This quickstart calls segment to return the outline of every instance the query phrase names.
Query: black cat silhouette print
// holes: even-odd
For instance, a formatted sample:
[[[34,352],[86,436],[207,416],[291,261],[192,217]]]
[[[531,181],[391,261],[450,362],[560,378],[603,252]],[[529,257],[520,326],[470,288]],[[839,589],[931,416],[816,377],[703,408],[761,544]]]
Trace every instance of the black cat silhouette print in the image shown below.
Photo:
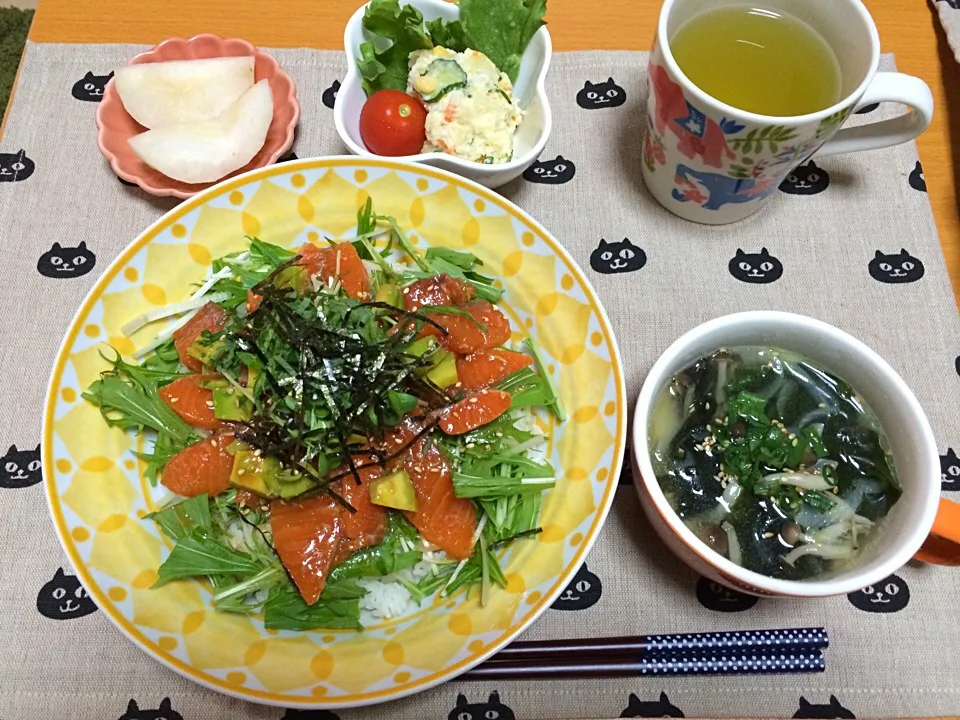
[[[455,707],[448,715],[448,720],[516,720],[513,710],[502,703],[498,691],[493,691],[486,702],[470,703],[463,694],[458,694]]]
[[[953,448],[948,448],[946,454],[940,456],[941,474],[941,489],[944,491],[960,491],[960,459],[955,452]]]
[[[129,702],[126,711],[118,720],[183,720],[183,716],[173,708],[169,697],[165,697],[156,709],[147,708],[145,709],[140,708],[138,702],[132,698]]]
[[[43,276],[56,279],[68,279],[82,276],[90,272],[96,264],[96,256],[87,247],[83,240],[77,247],[65,247],[55,242],[50,250],[45,253],[38,259],[37,270]]]
[[[583,88],[577,93],[576,102],[580,107],[589,110],[619,107],[626,102],[626,92],[610,77],[607,81],[598,83],[586,81]]]
[[[106,85],[113,76],[113,71],[106,75],[96,75],[89,71],[72,86],[71,93],[74,99],[83,101],[96,102],[100,102],[103,97]]]
[[[330,109],[334,108],[338,92],[341,86],[341,83],[335,79],[330,87],[326,88],[323,92],[321,98],[323,105]]]
[[[653,701],[642,701],[635,693],[630,693],[627,707],[620,714],[620,718],[685,718],[684,713],[677,707],[671,703],[666,693],[661,691],[659,698]]]
[[[830,183],[829,173],[816,165],[812,160],[792,170],[779,186],[780,191],[794,195],[816,195],[826,190]]]
[[[0,459],[0,488],[16,489],[29,487],[40,483],[42,479],[40,452],[40,444],[31,450],[18,450],[15,444],[10,446],[5,455]]]
[[[748,610],[756,605],[759,599],[755,596],[745,594],[716,582],[705,577],[701,577],[696,584],[696,596],[699,603],[707,609],[718,612],[739,612]]]
[[[921,162],[918,160],[915,165],[914,169],[910,173],[908,177],[909,186],[920,192],[927,192],[927,188]]]
[[[768,284],[778,280],[783,276],[784,268],[780,260],[774,256],[764,246],[759,253],[745,253],[742,249],[738,248],[735,255],[728,263],[728,270],[733,277],[745,283],[758,284]]]
[[[10,183],[23,181],[27,179],[34,173],[35,165],[33,161],[27,156],[25,151],[22,149],[15,153],[6,153],[0,152],[0,183]]]
[[[553,604],[551,609],[568,611],[575,610],[582,610],[592,607],[599,601],[602,594],[602,583],[599,577],[588,570],[586,563],[580,567],[572,580]]]
[[[854,607],[865,612],[878,613],[891,613],[898,612],[907,607],[910,597],[910,592],[907,583],[899,576],[894,574],[875,584],[848,594],[848,599]]]
[[[600,240],[598,247],[592,251],[590,258],[590,267],[598,273],[611,274],[638,271],[646,265],[647,259],[646,253],[640,248],[636,246],[628,239],[624,238],[623,242],[608,242],[604,239]]]
[[[890,284],[898,284],[915,282],[922,278],[925,271],[923,263],[917,258],[913,256],[905,249],[901,249],[898,254],[887,254],[877,250],[874,257],[868,265],[869,274],[877,281]]]
[[[799,709],[794,713],[793,718],[803,718],[823,720],[855,720],[856,716],[849,710],[842,706],[837,698],[833,695],[831,695],[828,703],[821,704],[811,703],[802,695],[799,700]]]
[[[530,182],[542,184],[562,184],[572,180],[576,172],[576,167],[573,162],[558,155],[554,160],[538,161],[524,171],[523,178]]]
[[[64,573],[62,568],[58,568],[53,578],[42,587],[37,596],[36,606],[41,615],[52,620],[67,620],[81,617],[91,614],[98,609],[76,577]]]

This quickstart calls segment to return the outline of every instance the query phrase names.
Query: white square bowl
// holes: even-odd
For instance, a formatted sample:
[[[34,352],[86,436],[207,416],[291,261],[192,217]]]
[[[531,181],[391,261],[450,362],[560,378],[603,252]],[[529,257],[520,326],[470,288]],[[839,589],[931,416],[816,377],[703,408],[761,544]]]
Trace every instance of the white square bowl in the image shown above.
[[[537,160],[544,148],[552,128],[551,110],[545,93],[545,81],[552,54],[552,42],[546,27],[541,27],[534,35],[522,56],[519,74],[514,87],[514,95],[524,112],[524,117],[516,133],[513,159],[507,163],[482,164],[439,152],[411,155],[400,159],[445,169],[492,189],[499,187],[518,177]],[[357,64],[360,43],[370,39],[361,25],[367,4],[354,13],[345,27],[344,44],[348,65],[348,72],[337,94],[334,110],[336,130],[351,153],[362,156],[377,157],[364,146],[359,130],[359,115],[366,98]],[[413,5],[423,14],[425,22],[440,17],[448,21],[459,19],[460,10],[457,5],[441,0],[401,0],[401,5]]]

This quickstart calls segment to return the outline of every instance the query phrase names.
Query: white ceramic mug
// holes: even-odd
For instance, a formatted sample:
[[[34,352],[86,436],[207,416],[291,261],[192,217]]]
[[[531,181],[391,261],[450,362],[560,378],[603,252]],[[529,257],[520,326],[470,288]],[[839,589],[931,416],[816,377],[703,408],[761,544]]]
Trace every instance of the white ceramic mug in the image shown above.
[[[831,325],[800,315],[766,310],[724,316],[696,327],[674,342],[655,363],[642,387],[635,409],[632,434],[633,478],[642,505],[653,527],[671,550],[694,569],[710,579],[755,595],[813,597],[850,593],[883,580],[912,558],[941,565],[960,565],[960,504],[940,498],[941,479],[939,457],[931,428],[915,396],[892,367],[865,344]],[[875,413],[887,436],[903,493],[882,522],[878,538],[863,550],[859,564],[827,578],[798,581],[775,579],[746,569],[710,549],[686,526],[667,501],[653,470],[647,435],[654,399],[667,382],[678,372],[721,347],[764,346],[798,352],[819,367],[846,380]]]
[[[772,196],[788,173],[816,153],[820,156],[886,147],[912,140],[929,126],[934,108],[931,92],[923,81],[901,73],[879,72],[880,46],[876,25],[860,0],[763,0],[763,7],[792,15],[810,25],[832,48],[840,65],[843,98],[836,104],[819,112],[793,117],[771,117],[744,111],[715,99],[691,83],[678,67],[670,48],[670,40],[683,24],[704,10],[726,4],[743,4],[734,0],[664,0],[648,68],[650,86],[643,151],[643,176],[653,196],[668,210],[686,219],[709,224],[723,224],[740,220],[757,211]],[[878,102],[898,102],[910,107],[910,111],[898,117],[840,130],[842,125],[855,110]]]

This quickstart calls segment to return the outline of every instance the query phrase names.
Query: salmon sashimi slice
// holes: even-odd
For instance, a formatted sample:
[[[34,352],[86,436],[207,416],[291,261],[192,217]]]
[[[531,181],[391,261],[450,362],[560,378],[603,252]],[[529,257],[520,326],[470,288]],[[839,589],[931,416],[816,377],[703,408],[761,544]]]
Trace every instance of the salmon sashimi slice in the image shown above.
[[[497,383],[513,374],[519,370],[532,364],[533,359],[526,354],[500,349],[495,349],[478,352],[465,357],[458,357],[456,361],[457,376],[459,384],[457,388],[467,391],[483,389]]]
[[[471,284],[445,274],[420,279],[405,287],[402,292],[405,310],[414,311],[426,306],[462,306],[474,298],[476,294],[475,288]]]
[[[159,393],[164,402],[184,421],[193,426],[210,430],[217,430],[224,426],[224,422],[215,416],[213,404],[213,393],[210,389],[203,387],[202,383],[214,380],[221,379],[219,375],[191,375],[180,378],[159,389]]]
[[[343,533],[341,518],[341,507],[328,495],[319,495],[297,502],[289,502],[277,499],[271,502],[270,521],[274,545],[283,565],[306,603],[311,605],[317,602],[325,586],[331,570],[338,555]]]
[[[161,484],[172,492],[182,496],[191,497],[204,493],[214,496],[229,488],[233,459],[226,449],[234,441],[233,433],[221,433],[189,446],[175,455],[166,463],[161,476]]]
[[[319,277],[323,282],[328,283],[335,280],[339,280],[343,289],[349,297],[359,300],[369,300],[371,296],[369,274],[354,246],[347,241],[333,246],[322,248],[310,244],[304,245],[300,252],[300,264],[306,266],[310,275]]]
[[[477,524],[476,512],[471,500],[458,498],[454,494],[450,466],[438,448],[430,441],[429,436],[418,440],[402,456],[391,463],[389,469],[394,470],[401,468],[406,470],[414,487],[417,500],[417,510],[403,512],[425,540],[440,547],[452,558],[463,559],[472,555],[473,537]],[[406,417],[402,423],[386,434],[383,440],[383,451],[388,452],[408,445],[425,426],[422,418]]]
[[[423,441],[418,441],[406,460],[404,466],[414,487],[417,499],[417,511],[405,511],[406,517],[417,529],[425,540],[438,546],[452,558],[460,560],[470,557],[473,550],[473,538],[477,523],[476,511],[471,500],[455,497],[451,473],[449,465],[438,449],[432,443],[428,449]]]
[[[255,312],[259,307],[263,299],[263,296],[255,293],[251,290],[248,290],[246,300],[246,309],[248,314]]]
[[[466,433],[491,422],[505,413],[510,407],[512,400],[510,394],[502,391],[485,389],[468,396],[444,410],[439,419],[439,428],[448,435],[458,435]]]
[[[509,340],[511,336],[509,321],[496,307],[484,300],[474,300],[463,307],[473,318],[465,317],[459,315],[431,314],[430,318],[446,329],[447,334],[439,334],[437,330],[431,326],[424,327],[426,334],[438,335],[439,342],[447,349],[458,354],[467,355],[483,350],[500,346]],[[485,332],[478,324],[485,325]]]
[[[340,548],[339,555],[333,565],[337,565],[358,550],[378,544],[382,541],[386,533],[388,524],[388,514],[386,508],[370,502],[369,483],[381,476],[384,472],[381,466],[372,464],[376,459],[371,455],[359,454],[352,457],[356,466],[369,466],[359,468],[358,473],[362,482],[358,485],[355,477],[351,474],[332,484],[332,489],[344,499],[356,512],[343,509],[341,519],[343,537]],[[345,465],[333,472],[334,476],[347,471],[348,467]]]
[[[205,331],[213,333],[217,332],[223,328],[229,318],[229,314],[217,304],[208,302],[181,328],[173,333],[173,339],[181,361],[187,368],[194,372],[201,372],[203,366],[201,361],[189,355],[187,351],[199,336]]]
[[[240,507],[257,508],[261,508],[265,502],[264,498],[244,488],[241,487],[236,490],[236,502]]]

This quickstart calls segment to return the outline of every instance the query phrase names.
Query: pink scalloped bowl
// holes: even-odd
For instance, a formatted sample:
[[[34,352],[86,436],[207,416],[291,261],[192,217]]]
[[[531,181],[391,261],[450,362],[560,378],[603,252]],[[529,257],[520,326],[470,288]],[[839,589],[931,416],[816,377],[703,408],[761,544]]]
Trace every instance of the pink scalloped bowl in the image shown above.
[[[172,38],[133,58],[131,64],[253,55],[255,80],[269,79],[274,102],[274,115],[263,146],[249,163],[218,181],[272,164],[292,146],[300,111],[294,82],[274,58],[241,39],[226,39],[210,34],[203,34],[190,38]],[[112,78],[108,83],[96,115],[99,148],[119,177],[138,186],[151,195],[188,198],[218,183],[190,184],[172,179],[145,164],[130,148],[128,139],[147,130],[126,113]]]

